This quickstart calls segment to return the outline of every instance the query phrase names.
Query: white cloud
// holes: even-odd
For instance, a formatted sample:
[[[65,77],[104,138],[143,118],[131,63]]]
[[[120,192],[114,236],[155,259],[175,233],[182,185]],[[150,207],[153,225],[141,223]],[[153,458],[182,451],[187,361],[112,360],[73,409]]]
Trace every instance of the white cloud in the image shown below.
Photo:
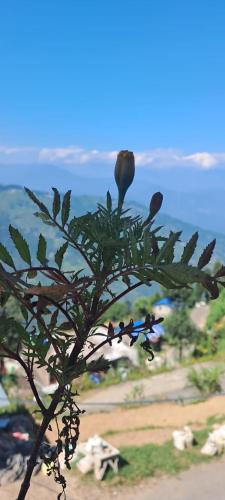
[[[183,160],[188,162],[189,161],[195,163],[201,167],[205,169],[209,169],[221,163],[225,162],[225,153],[214,153],[202,152],[198,152],[193,154],[184,156]]]
[[[14,163],[50,163],[58,165],[67,165],[71,168],[77,165],[94,164],[99,163],[112,164],[115,162],[117,151],[113,150],[109,151],[103,151],[96,149],[87,149],[74,145],[53,148],[49,147],[40,148],[28,147],[9,147],[4,145],[0,145],[0,162],[9,164]],[[135,152],[136,166],[141,167],[163,168],[170,167],[179,167],[190,166],[205,170],[214,168],[217,166],[225,165],[225,152],[213,152],[201,151],[185,154],[181,151],[171,148],[160,148],[156,149]]]
[[[62,162],[65,164],[83,164],[95,161],[111,161],[115,160],[117,152],[113,151],[106,152],[97,150],[96,149],[86,150],[82,148],[74,146],[70,146],[63,148],[44,148],[39,151],[39,161]]]

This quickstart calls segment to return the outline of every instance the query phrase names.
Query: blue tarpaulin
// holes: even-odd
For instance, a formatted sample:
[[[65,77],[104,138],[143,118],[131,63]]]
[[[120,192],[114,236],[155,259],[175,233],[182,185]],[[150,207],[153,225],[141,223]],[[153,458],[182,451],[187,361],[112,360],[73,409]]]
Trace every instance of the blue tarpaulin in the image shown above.
[[[165,305],[171,307],[173,307],[173,299],[170,297],[165,297],[159,300],[154,303],[154,306],[158,306]]]

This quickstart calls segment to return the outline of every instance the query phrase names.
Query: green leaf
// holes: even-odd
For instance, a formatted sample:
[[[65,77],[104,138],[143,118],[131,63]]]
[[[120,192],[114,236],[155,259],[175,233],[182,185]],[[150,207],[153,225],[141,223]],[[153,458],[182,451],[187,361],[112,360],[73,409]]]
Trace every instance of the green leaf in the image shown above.
[[[60,195],[57,189],[53,187],[52,189],[54,193],[53,204],[52,210],[53,212],[53,216],[55,220],[57,216],[60,211],[61,202],[60,197]]]
[[[4,245],[0,243],[0,260],[9,266],[15,269],[15,266],[12,258],[8,251]]]
[[[171,232],[169,237],[165,243],[164,243],[159,252],[156,258],[156,262],[159,263],[163,261],[170,263],[173,261],[174,255],[174,250],[175,244],[179,239],[181,232]]]
[[[25,187],[25,190],[31,200],[39,207],[41,211],[50,216],[50,214],[47,208],[36,196],[31,190]]]
[[[183,251],[181,258],[181,263],[186,264],[189,262],[195,251],[199,235],[198,236],[198,232],[194,233],[184,248]]]
[[[63,198],[61,214],[61,218],[63,227],[64,227],[68,220],[70,212],[70,204],[71,190],[70,190],[66,192]]]
[[[203,251],[200,257],[197,265],[199,270],[200,269],[201,269],[207,265],[211,259],[216,242],[216,239],[215,239],[210,242]]]
[[[68,242],[66,242],[58,249],[55,255],[55,261],[59,268],[60,269],[61,269],[63,258],[66,251],[68,247]]]
[[[58,315],[59,311],[57,308],[53,313],[51,317],[51,318],[49,326],[51,333],[54,330],[57,324]]]
[[[20,306],[20,309],[23,317],[26,322],[28,321],[28,312],[26,308],[24,306]]]
[[[151,236],[151,241],[152,253],[154,257],[158,257],[157,256],[159,253],[159,248],[158,243],[156,238],[153,233]]]
[[[171,279],[175,282],[182,285],[190,284],[195,282],[204,283],[205,280],[207,276],[204,272],[192,266],[187,265],[178,263],[173,263],[175,264],[160,265],[159,268],[168,275],[170,279]]]
[[[31,259],[29,247],[26,241],[18,230],[11,225],[9,227],[10,236],[20,256],[25,262],[31,266]]]
[[[215,278],[217,278],[224,277],[225,275],[225,267],[223,264],[217,272],[216,271]]]
[[[41,233],[39,236],[38,246],[37,255],[37,257],[38,261],[43,265],[45,265],[46,261],[46,254],[47,244],[45,239]]]
[[[35,211],[34,216],[41,219],[43,223],[45,223],[47,225],[55,227],[56,226],[55,222],[51,221],[50,217],[46,214],[42,212],[36,212]]]

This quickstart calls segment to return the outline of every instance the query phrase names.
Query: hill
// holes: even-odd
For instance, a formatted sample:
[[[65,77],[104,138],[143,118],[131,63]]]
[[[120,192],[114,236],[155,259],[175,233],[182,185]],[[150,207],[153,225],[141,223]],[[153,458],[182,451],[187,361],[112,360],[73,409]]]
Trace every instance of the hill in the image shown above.
[[[9,186],[0,186],[0,241],[10,249],[16,262],[19,263],[19,258],[9,237],[8,230],[9,223],[19,229],[23,234],[29,243],[31,249],[32,255],[36,255],[38,237],[40,232],[45,236],[48,242],[48,258],[51,260],[61,240],[59,233],[54,228],[45,225],[37,218],[32,214],[37,210],[22,188],[18,186],[11,185]],[[181,230],[183,234],[181,238],[183,242],[187,241],[194,232],[198,229],[200,235],[199,242],[199,254],[212,239],[217,238],[217,243],[213,260],[225,261],[225,236],[215,232],[206,230],[184,222],[167,214],[161,213],[157,217],[157,225],[165,226],[164,232]],[[104,200],[94,196],[72,196],[71,204],[73,213],[78,216],[85,212],[94,210],[97,202]],[[66,263],[66,267],[76,269],[84,266],[79,254],[68,254]],[[130,202],[129,206],[134,212],[145,216],[148,210],[142,205],[135,202]],[[52,200],[52,193],[37,192],[38,195],[46,205],[50,205]],[[150,293],[146,288],[144,293]]]
[[[174,217],[178,217],[182,220],[205,229],[213,229],[225,235],[225,214],[224,205],[225,193],[224,168],[203,171],[193,167],[186,168],[182,166],[174,168],[137,167],[135,175],[135,182],[129,190],[127,199],[147,205],[151,194],[156,191],[162,191],[164,195],[164,212]],[[109,189],[112,195],[116,197],[116,188],[113,174],[114,164],[62,165],[35,163],[30,165],[14,164],[0,165],[0,184],[7,186],[13,178],[14,184],[26,185],[35,191],[39,190],[44,192],[48,191],[53,181],[55,187],[62,191],[72,189],[75,196],[93,196],[93,192],[98,197]]]

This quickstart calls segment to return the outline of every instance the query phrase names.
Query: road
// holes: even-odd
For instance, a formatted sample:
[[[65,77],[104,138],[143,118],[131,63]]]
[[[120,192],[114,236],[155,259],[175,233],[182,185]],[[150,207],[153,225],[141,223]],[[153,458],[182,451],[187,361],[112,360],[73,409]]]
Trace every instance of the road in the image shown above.
[[[128,381],[105,388],[96,389],[87,399],[83,399],[79,406],[88,413],[96,413],[100,411],[110,411],[117,405],[124,405],[125,400],[129,400],[132,401],[132,394],[137,385],[141,390],[141,399],[150,402],[154,402],[167,400],[192,399],[199,397],[199,392],[193,387],[191,387],[188,381],[188,372],[190,371],[190,367],[185,368],[181,367],[167,372],[134,381]],[[197,369],[201,369],[203,367],[212,367],[219,363],[211,362],[205,363],[197,363],[193,366]],[[221,383],[222,391],[225,392],[225,378],[221,376]]]

